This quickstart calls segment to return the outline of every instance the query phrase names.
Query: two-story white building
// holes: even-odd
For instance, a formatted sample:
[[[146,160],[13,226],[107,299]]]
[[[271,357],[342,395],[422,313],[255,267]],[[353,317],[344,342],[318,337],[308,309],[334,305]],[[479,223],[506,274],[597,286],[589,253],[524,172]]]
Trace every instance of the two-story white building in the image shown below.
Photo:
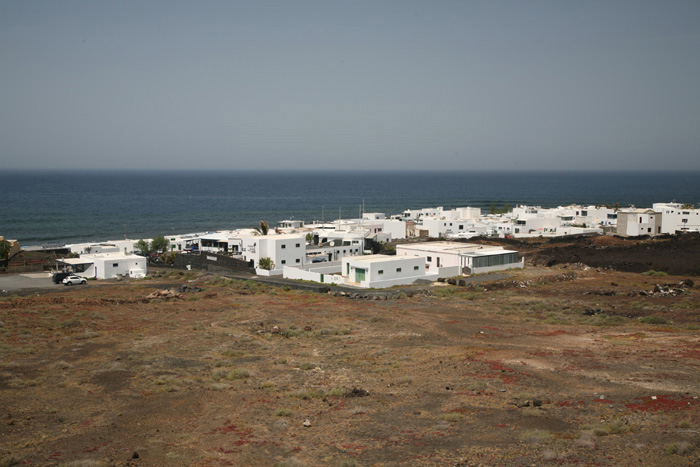
[[[588,227],[615,227],[617,224],[617,210],[613,208],[598,205],[580,206],[575,205],[571,207],[575,212],[575,224],[584,225]]]
[[[620,235],[630,236],[653,235],[657,235],[662,233],[661,223],[662,221],[662,214],[651,209],[629,209],[618,211],[618,215],[616,231]]]
[[[236,248],[245,261],[251,261],[254,268],[260,268],[260,259],[264,258],[268,258],[273,262],[272,274],[282,274],[282,271],[285,266],[303,266],[306,262],[306,251],[305,234],[280,234],[278,235],[248,235],[231,238],[230,241]]]
[[[653,203],[653,211],[661,213],[661,233],[669,234],[673,234],[677,232],[683,232],[700,231],[700,210],[686,204],[674,203]]]

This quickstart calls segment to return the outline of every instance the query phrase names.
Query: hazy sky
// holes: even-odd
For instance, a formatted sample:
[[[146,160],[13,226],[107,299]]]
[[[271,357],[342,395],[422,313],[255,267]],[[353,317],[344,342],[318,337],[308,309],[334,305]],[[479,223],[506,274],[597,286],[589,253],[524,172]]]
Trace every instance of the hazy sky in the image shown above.
[[[228,169],[414,169],[418,170],[569,169],[700,170],[700,1],[588,0],[512,1],[333,1],[56,1],[0,0],[0,160],[5,168]]]

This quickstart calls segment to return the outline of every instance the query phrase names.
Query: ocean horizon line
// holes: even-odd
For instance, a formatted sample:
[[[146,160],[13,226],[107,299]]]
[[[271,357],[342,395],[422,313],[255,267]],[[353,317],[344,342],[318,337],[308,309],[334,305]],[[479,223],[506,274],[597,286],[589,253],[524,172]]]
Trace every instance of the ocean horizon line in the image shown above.
[[[647,175],[654,174],[700,174],[700,169],[686,170],[677,169],[661,170],[629,169],[524,169],[456,169],[452,170],[438,169],[307,169],[165,169],[142,169],[82,168],[76,169],[64,168],[56,169],[34,168],[4,168],[4,175],[15,174],[125,174],[133,175],[144,174],[172,174],[176,175],[189,174],[203,175],[208,174],[226,175],[243,174],[270,175],[293,174],[305,175],[314,174],[334,175],[339,176],[358,174],[368,175],[403,174],[417,175],[424,174],[434,175],[485,174],[564,175],[568,174],[575,175],[594,174],[598,175],[633,174]]]

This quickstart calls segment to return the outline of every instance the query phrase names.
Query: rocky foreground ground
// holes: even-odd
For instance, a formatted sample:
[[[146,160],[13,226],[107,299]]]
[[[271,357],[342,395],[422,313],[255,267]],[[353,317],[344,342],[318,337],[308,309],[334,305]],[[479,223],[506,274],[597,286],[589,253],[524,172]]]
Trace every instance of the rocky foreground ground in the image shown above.
[[[160,278],[35,296],[0,299],[0,465],[135,466],[329,465],[333,466],[408,465],[581,466],[698,465],[700,461],[700,292],[692,277],[617,272],[580,266],[557,266],[519,270],[509,279],[470,288],[442,284],[410,297],[377,301],[300,292],[192,273],[170,273]]]

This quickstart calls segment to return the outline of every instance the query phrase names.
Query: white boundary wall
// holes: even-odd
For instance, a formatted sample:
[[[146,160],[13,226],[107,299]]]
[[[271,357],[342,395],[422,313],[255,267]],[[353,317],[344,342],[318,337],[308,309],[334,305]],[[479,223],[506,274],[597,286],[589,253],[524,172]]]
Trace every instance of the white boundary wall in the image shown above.
[[[363,288],[387,288],[398,285],[408,285],[412,284],[417,280],[421,280],[436,281],[438,277],[438,274],[424,274],[417,276],[403,277],[394,279],[390,279],[381,281],[362,281],[359,285]]]
[[[283,276],[285,279],[304,280],[328,284],[345,284],[345,278],[340,275],[337,267],[315,268],[312,270],[308,270],[292,267],[285,267],[283,270]]]
[[[524,264],[525,258],[523,257],[520,262],[516,263],[509,263],[506,265],[501,265],[488,267],[474,268],[472,271],[471,275],[475,274],[479,274],[498,271],[504,271],[508,269],[524,268]]]
[[[264,269],[259,268],[255,268],[256,274],[256,275],[263,276],[276,276],[281,275],[283,274],[283,270],[279,270],[277,269],[269,271]]]

